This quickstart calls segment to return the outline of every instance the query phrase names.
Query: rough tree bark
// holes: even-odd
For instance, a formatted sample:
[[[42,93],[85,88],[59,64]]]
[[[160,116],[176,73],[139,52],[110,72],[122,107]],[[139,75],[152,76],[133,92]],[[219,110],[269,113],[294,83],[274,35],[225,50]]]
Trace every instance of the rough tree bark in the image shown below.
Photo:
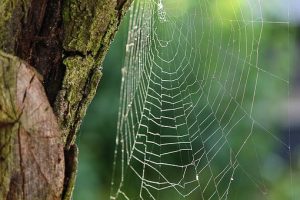
[[[87,108],[95,94],[97,86],[102,75],[100,67],[121,20],[133,0],[0,0],[0,154],[0,199],[14,200],[71,199],[77,168],[77,149],[75,143],[75,137]]]

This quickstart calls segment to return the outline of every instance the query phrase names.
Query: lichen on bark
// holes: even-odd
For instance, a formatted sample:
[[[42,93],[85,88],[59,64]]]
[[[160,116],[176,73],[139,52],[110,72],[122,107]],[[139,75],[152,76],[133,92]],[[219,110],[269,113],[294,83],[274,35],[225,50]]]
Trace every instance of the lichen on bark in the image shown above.
[[[2,0],[0,7],[0,199],[65,199],[71,199],[77,170],[77,150],[75,142],[76,135],[87,108],[94,96],[102,74],[100,67],[121,20],[133,0],[97,0],[93,1],[85,0]]]
[[[70,149],[68,148],[75,143],[75,135],[80,126],[81,120],[85,114],[87,108],[95,94],[98,83],[102,75],[101,71],[96,67],[95,67],[93,58],[91,56],[83,57],[77,56],[65,58],[64,63],[66,66],[66,72],[62,88],[59,92],[55,109],[58,110],[57,115],[60,120],[61,125],[66,145],[66,149]]]
[[[100,67],[108,50],[110,44],[117,30],[121,20],[132,1],[103,0],[89,1],[65,0],[63,6],[63,17],[65,36],[63,43],[64,53],[64,63],[66,67],[66,74],[63,82],[62,89],[59,93],[55,105],[55,110],[59,117],[66,141],[66,147],[68,148],[73,144],[82,119],[85,114],[87,108],[95,94],[98,83],[102,75]]]
[[[6,52],[7,53],[14,53],[14,49],[16,45],[17,39],[17,35],[19,32],[21,28],[22,21],[27,19],[26,18],[26,14],[30,3],[30,0],[1,0],[0,7],[0,49]]]

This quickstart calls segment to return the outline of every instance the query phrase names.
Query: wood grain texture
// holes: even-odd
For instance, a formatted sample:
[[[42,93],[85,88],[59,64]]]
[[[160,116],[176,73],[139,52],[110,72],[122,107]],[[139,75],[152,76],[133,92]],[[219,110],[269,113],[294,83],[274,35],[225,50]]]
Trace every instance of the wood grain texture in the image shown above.
[[[93,1],[85,0],[2,0],[0,6],[0,200],[5,199],[13,200],[58,199],[71,200],[77,171],[77,150],[75,142],[77,132],[87,109],[94,96],[102,74],[100,68],[112,40],[125,13],[133,0],[97,0]]]
[[[63,63],[66,69],[61,89],[58,93],[54,106],[54,110],[57,116],[65,138],[67,150],[75,143],[76,138],[76,134],[80,127],[82,120],[85,115],[88,106],[95,95],[98,84],[102,76],[100,68],[109,48],[110,44],[116,33],[123,17],[131,4],[132,0],[97,0],[93,1],[85,0],[65,0],[62,7],[63,9],[64,34],[63,46],[64,52]]]
[[[14,57],[0,52],[0,95],[0,110],[0,172],[6,176],[0,176],[1,180],[0,189],[0,199],[61,199],[64,177],[64,163],[63,140],[58,125],[57,120],[48,101],[43,87],[35,70],[25,63]]]

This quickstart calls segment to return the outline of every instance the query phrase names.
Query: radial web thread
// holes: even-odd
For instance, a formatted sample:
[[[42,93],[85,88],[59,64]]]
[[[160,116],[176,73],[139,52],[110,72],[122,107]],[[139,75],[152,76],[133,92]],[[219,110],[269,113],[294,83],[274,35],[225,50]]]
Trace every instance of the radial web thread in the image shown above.
[[[277,120],[272,116],[278,111],[280,98],[276,98],[267,90],[276,90],[283,98],[288,98],[289,84],[289,71],[288,66],[277,65],[265,60],[265,51],[269,46],[268,35],[273,27],[282,29],[287,34],[291,22],[268,19],[263,13],[263,0],[228,0],[224,1],[196,0],[177,1],[167,0],[140,0],[135,2],[130,11],[129,29],[125,63],[122,69],[122,81],[118,124],[112,185],[111,199],[242,199],[236,195],[237,191],[245,189],[260,199],[268,199],[270,185],[264,174],[265,159],[270,156],[275,146],[279,146],[284,152],[290,153],[290,147],[273,128],[272,124]]]

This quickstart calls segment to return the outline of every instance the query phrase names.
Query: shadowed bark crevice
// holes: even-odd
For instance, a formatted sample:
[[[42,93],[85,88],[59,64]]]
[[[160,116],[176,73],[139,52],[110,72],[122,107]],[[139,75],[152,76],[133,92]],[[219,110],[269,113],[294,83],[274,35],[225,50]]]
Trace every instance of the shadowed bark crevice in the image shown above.
[[[26,61],[38,71],[43,76],[43,82],[50,104],[53,105],[57,94],[61,87],[65,71],[65,68],[62,64],[62,53],[63,31],[62,8],[62,0],[32,0],[26,16],[22,21],[21,33],[18,36],[18,41],[15,48],[16,55]]]
[[[53,199],[60,199],[67,200],[71,199],[77,171],[77,148],[75,143],[76,135],[87,109],[95,94],[99,82],[102,75],[101,68],[102,63],[123,16],[133,0],[97,0],[93,1],[85,0],[2,0],[0,7],[1,16],[0,21],[0,177],[0,199],[18,200]]]

